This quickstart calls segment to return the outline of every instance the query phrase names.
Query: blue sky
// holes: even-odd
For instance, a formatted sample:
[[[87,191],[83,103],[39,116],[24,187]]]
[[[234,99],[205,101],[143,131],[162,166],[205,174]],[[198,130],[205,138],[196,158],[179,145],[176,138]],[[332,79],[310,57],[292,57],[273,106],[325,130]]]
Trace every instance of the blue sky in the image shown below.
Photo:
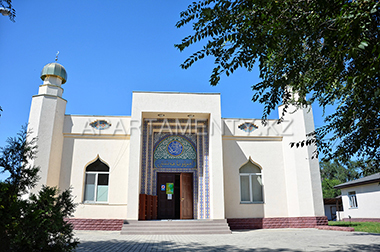
[[[54,61],[56,52],[60,51],[58,62],[66,68],[68,75],[67,83],[63,85],[64,91],[63,97],[68,100],[66,114],[113,115],[130,115],[132,91],[169,91],[192,92],[221,92],[223,117],[253,118],[261,118],[263,105],[251,102],[252,95],[251,86],[259,81],[258,69],[251,72],[241,69],[229,77],[223,77],[219,85],[215,87],[209,86],[209,78],[213,65],[213,58],[203,59],[187,70],[180,69],[180,65],[198,46],[194,46],[180,53],[173,45],[191,33],[191,25],[177,30],[175,26],[180,14],[192,1],[175,0],[135,1],[74,1],[70,0],[62,1],[28,1],[12,0],[16,11],[16,23],[11,22],[7,17],[0,16],[0,105],[4,110],[0,119],[0,146],[4,146],[7,136],[14,136],[28,120],[31,99],[38,91],[38,86],[42,83],[40,73],[44,65]],[[320,108],[314,108],[315,126],[321,126],[323,122]],[[273,112],[271,118],[277,118],[277,112]]]

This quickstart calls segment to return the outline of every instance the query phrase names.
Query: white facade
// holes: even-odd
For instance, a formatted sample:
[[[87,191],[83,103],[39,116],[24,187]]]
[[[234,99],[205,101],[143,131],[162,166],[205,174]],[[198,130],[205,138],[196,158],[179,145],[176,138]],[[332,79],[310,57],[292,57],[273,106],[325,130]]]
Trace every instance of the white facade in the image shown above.
[[[351,218],[358,219],[367,218],[380,219],[380,187],[379,182],[372,183],[344,188],[341,189],[342,200],[343,204],[343,216],[340,218],[349,218],[350,215]]]
[[[314,124],[311,109],[294,109],[293,113],[287,114],[283,123],[277,124],[277,120],[268,120],[267,126],[263,126],[260,119],[221,118],[220,94],[152,92],[134,92],[133,96],[131,116],[113,116],[65,115],[66,101],[62,98],[61,77],[53,74],[45,77],[38,94],[33,97],[29,121],[29,127],[38,138],[39,152],[34,164],[41,167],[41,183],[65,189],[71,187],[77,206],[74,218],[122,219],[135,220],[139,218],[139,194],[158,195],[167,189],[169,183],[160,183],[166,174],[182,182],[182,173],[189,174],[191,182],[187,190],[191,190],[191,219],[202,219],[294,217],[315,217],[324,216],[318,159],[311,159],[313,147],[290,148],[290,143],[304,139],[306,134],[314,130]],[[183,195],[176,197],[177,188],[172,200],[167,194],[165,200],[183,201]],[[182,217],[177,212],[173,213],[174,218]],[[162,210],[158,203],[158,213]],[[178,204],[172,207],[177,211]]]

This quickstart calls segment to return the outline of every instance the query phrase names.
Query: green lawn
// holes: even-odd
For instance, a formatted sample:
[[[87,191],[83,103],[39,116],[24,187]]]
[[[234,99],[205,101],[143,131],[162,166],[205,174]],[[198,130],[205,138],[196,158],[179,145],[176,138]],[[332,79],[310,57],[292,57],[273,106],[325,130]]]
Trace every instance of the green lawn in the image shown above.
[[[380,222],[352,222],[334,221],[329,221],[328,224],[330,226],[335,226],[352,227],[356,230],[354,231],[363,232],[376,233],[380,233]]]

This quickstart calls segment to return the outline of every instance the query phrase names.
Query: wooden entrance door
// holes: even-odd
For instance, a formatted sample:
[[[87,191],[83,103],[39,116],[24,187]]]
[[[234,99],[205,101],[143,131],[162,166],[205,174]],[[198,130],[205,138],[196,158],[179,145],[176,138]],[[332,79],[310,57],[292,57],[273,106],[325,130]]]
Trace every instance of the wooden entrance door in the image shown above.
[[[167,194],[166,193],[166,188],[162,190],[160,185],[165,185],[165,187],[167,183],[175,183],[175,173],[158,173],[157,176],[157,184],[158,206],[158,219],[175,219],[175,213],[176,197],[168,198]]]
[[[157,191],[158,201],[157,208],[158,219],[193,219],[193,173],[157,173]],[[164,185],[166,186],[167,183],[174,183],[174,193],[170,199],[166,193],[166,190],[161,190],[161,186]]]
[[[193,174],[191,173],[181,173],[180,176],[180,219],[193,219]]]

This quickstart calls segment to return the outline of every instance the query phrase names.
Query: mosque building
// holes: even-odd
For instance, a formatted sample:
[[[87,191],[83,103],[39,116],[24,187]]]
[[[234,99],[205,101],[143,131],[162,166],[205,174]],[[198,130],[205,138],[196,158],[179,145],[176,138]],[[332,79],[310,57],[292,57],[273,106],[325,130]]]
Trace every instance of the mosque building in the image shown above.
[[[290,143],[304,139],[306,134],[315,130],[311,108],[289,108],[283,122],[278,125],[277,120],[271,120],[264,126],[259,119],[222,118],[220,93],[142,92],[133,92],[131,116],[102,116],[65,114],[66,104],[61,86],[66,83],[67,73],[63,66],[56,62],[45,65],[41,73],[42,82],[37,95],[33,95],[29,119],[29,128],[32,132],[31,137],[37,137],[38,153],[33,165],[40,166],[40,181],[35,191],[43,185],[56,186],[63,190],[71,187],[77,206],[72,220],[120,220],[132,221],[152,219],[163,220],[187,219],[198,220],[226,220],[231,228],[311,227],[327,221],[324,212],[318,159],[312,157],[315,147],[291,148]],[[283,106],[278,109],[281,116]]]

